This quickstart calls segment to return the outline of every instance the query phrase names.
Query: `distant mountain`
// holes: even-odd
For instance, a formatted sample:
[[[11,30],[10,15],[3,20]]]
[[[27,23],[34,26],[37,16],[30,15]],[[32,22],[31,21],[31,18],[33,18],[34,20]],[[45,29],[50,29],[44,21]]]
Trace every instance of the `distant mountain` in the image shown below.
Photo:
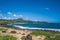
[[[26,20],[25,20],[21,18],[17,18],[19,19],[14,19],[14,21],[25,23],[47,23],[49,22],[44,22],[38,21]]]
[[[36,24],[47,23],[49,22],[44,22],[38,21],[26,20],[25,20],[22,18],[17,18],[19,19],[15,19],[11,20],[13,19],[8,20],[4,19],[0,19],[0,23],[26,23],[33,24],[31,23]]]

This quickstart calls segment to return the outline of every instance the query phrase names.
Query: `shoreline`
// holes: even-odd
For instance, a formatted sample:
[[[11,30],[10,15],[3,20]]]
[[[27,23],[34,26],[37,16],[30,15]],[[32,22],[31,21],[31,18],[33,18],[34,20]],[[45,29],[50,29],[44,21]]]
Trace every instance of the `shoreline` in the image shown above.
[[[51,31],[55,31],[60,32],[60,29],[52,28],[42,28],[34,27],[36,28],[32,27],[27,27],[16,25],[7,24],[7,26],[11,26],[15,27],[19,29],[23,29],[34,30],[44,30]]]
[[[41,40],[44,40],[47,36],[46,35],[48,35],[52,33],[52,34],[55,34],[56,33],[56,35],[60,35],[60,34],[59,34],[60,32],[57,31],[52,31],[52,30],[42,30],[40,29],[39,31],[38,29],[22,29],[23,28],[15,27],[15,26],[8,26],[8,25],[5,25],[5,26],[3,25],[2,27],[6,27],[8,29],[6,33],[2,33],[1,35],[10,35],[13,36],[17,38],[17,40],[21,40],[21,38],[24,36],[26,37],[29,33],[32,37],[33,40],[38,40],[40,38]],[[34,34],[34,35],[31,34],[30,33],[38,33],[37,36]],[[11,31],[16,31],[15,35],[14,33],[11,33]],[[39,34],[39,33],[43,33],[43,34]],[[44,35],[45,33],[46,35]],[[47,33],[49,33],[47,34]]]
[[[60,29],[55,29],[43,28],[23,28],[16,26],[10,26],[6,25],[5,27],[9,28],[13,28],[19,30],[30,30],[35,31],[33,30],[40,31],[45,31],[56,32],[60,32]]]
[[[60,29],[56,29],[48,28],[34,28],[26,27],[20,26],[12,25],[15,27],[22,29],[34,30],[42,30],[51,31],[55,31],[60,32]]]

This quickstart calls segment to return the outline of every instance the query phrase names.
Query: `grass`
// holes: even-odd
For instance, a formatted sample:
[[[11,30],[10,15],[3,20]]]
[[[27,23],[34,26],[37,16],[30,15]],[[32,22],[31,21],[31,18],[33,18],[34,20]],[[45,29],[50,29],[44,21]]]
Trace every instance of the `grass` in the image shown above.
[[[0,33],[0,40],[17,40],[17,38],[10,35],[2,36]],[[4,27],[0,27],[0,31],[4,31],[3,30],[7,31],[8,29]]]
[[[7,31],[9,29],[2,27],[0,27],[0,31],[5,30]]]
[[[60,36],[60,32],[52,32],[40,31],[33,31],[29,34],[33,35],[37,35],[36,36],[42,35],[46,36],[45,40],[60,40]],[[57,35],[58,33],[59,35]],[[52,35],[52,39],[51,37]]]
[[[25,36],[23,36],[22,35],[21,40],[25,40]]]
[[[29,34],[39,36],[40,35],[49,36],[53,36],[54,34],[50,32],[40,31],[33,31]]]
[[[55,36],[55,38],[46,37],[46,39],[44,40],[60,40],[60,35],[56,35],[58,36]]]
[[[17,38],[9,35],[5,35],[7,36],[0,36],[0,40],[17,40]]]

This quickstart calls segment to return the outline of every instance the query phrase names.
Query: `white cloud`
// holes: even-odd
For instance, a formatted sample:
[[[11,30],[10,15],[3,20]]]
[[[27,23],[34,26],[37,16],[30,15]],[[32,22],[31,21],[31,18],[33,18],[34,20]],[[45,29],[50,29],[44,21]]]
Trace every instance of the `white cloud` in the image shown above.
[[[12,16],[16,17],[18,15],[15,14]]]
[[[23,15],[19,15],[19,17],[23,17]]]
[[[49,8],[44,8],[47,10],[49,10]]]
[[[7,17],[3,17],[3,19],[7,19]]]
[[[33,21],[37,21],[39,20],[35,20]]]
[[[10,15],[13,13],[9,12],[7,13]]]
[[[19,18],[23,17],[23,15],[18,15],[14,14],[13,16]]]
[[[9,16],[8,19],[11,19]]]

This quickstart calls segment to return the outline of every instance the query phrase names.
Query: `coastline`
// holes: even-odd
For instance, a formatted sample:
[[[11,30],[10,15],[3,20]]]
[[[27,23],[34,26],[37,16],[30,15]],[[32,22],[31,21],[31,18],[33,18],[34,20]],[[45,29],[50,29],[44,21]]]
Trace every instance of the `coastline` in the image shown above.
[[[20,26],[9,26],[7,25],[4,27],[11,28],[22,30],[30,30],[35,31],[33,30],[40,31],[45,31],[56,32],[60,32],[60,29],[56,29],[44,28],[31,28]]]
[[[55,31],[59,31],[60,33],[60,29],[56,29],[46,28],[32,28],[28,27],[18,26],[14,26],[16,27],[20,27],[18,28],[25,29],[36,30],[44,30]]]
[[[54,34],[54,37],[56,35],[60,35],[60,32],[58,31],[49,30],[43,29],[45,30],[37,29],[24,29],[20,28],[17,26],[12,26],[4,25],[6,26],[3,25],[4,28],[5,26],[8,30],[7,29],[7,33],[3,34],[5,33],[1,33],[1,35],[11,35],[17,38],[17,40],[21,40],[21,39],[24,35],[26,37],[29,33],[31,35],[33,40],[39,40],[40,37],[41,40],[45,40],[45,38],[46,38],[50,35],[51,36],[53,36],[49,34]],[[16,34],[10,32],[12,31],[16,31]],[[36,35],[37,35],[37,36],[36,37]],[[48,36],[47,37],[47,35],[48,35]]]

